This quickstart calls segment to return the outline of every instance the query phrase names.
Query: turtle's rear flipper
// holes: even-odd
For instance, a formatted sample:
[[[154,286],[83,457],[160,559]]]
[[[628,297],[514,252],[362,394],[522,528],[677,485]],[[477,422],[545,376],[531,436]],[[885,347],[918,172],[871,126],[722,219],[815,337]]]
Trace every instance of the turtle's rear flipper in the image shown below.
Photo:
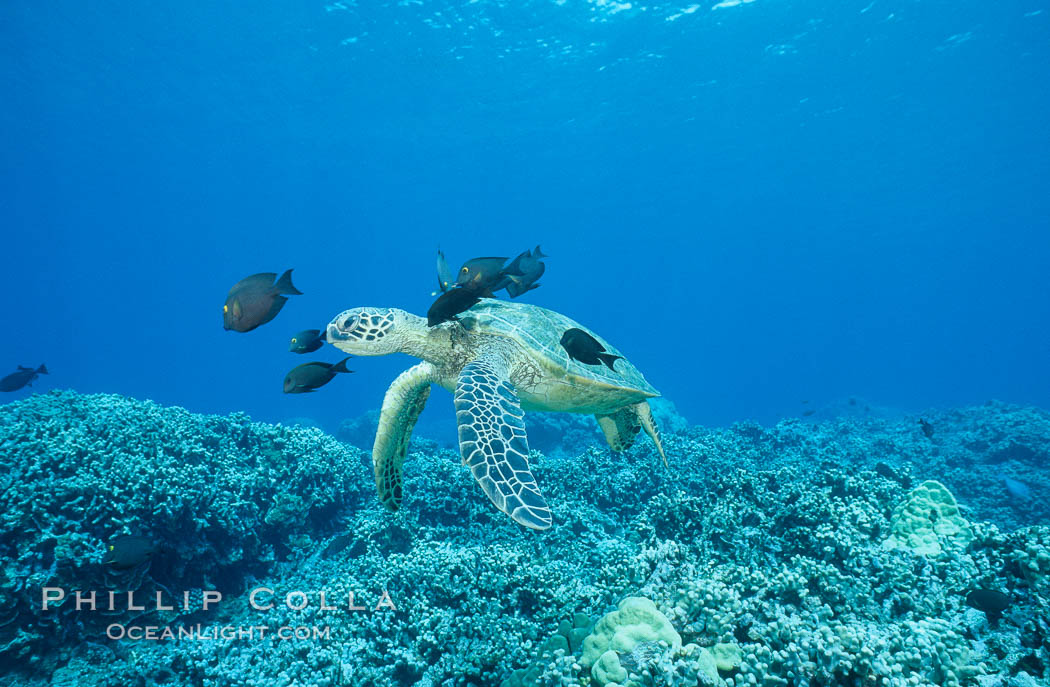
[[[596,415],[597,422],[602,430],[611,449],[616,452],[623,452],[632,446],[641,427],[637,412],[633,406],[629,406],[607,415]]]
[[[666,468],[668,462],[663,447],[659,431],[656,425],[648,402],[644,401],[631,406],[637,411],[638,420],[645,431],[652,439]]]
[[[468,466],[477,482],[496,507],[524,526],[540,530],[549,528],[553,522],[551,512],[539,490],[528,464],[529,449],[520,405],[516,392],[507,375],[506,364],[495,356],[487,356],[467,364],[460,374],[454,396],[460,448],[464,464]]]
[[[398,511],[402,500],[402,467],[412,432],[429,396],[431,384],[434,380],[434,368],[429,362],[422,362],[403,372],[389,387],[384,398],[372,454],[378,497],[388,510]]]

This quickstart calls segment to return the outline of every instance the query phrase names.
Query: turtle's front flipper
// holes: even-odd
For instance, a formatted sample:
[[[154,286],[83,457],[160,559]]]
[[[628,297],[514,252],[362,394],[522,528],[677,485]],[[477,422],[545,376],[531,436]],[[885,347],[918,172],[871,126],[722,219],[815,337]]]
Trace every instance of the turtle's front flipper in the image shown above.
[[[429,362],[422,362],[407,370],[397,377],[385,394],[372,454],[378,497],[388,510],[395,511],[400,507],[402,496],[402,467],[412,432],[429,396],[431,384],[434,380],[434,368]]]
[[[632,446],[641,427],[637,412],[633,406],[629,406],[607,415],[595,415],[597,420],[611,449],[616,452],[623,452]]]
[[[528,466],[528,446],[521,407],[515,390],[508,378],[506,364],[494,356],[487,356],[467,364],[461,372],[455,391],[455,405],[461,454],[464,462],[493,504],[520,524],[533,529],[547,529],[552,523],[551,513]]]

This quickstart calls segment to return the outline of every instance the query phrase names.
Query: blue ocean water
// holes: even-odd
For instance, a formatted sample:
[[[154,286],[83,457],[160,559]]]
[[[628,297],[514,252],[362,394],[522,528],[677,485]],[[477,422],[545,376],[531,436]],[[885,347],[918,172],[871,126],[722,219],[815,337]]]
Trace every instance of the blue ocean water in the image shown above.
[[[7,0],[0,9],[0,380],[21,366],[48,366],[30,387],[0,392],[0,677],[14,686],[666,687],[821,686],[1029,687],[1050,683],[1050,111],[1050,0],[839,0],[686,0],[649,4],[638,0],[325,0],[283,3]],[[475,370],[467,396],[497,389],[501,435],[460,461],[452,396],[436,388],[411,440],[404,432],[370,456],[383,392],[414,360],[403,354],[361,358],[315,394],[282,394],[284,374],[307,360],[340,361],[333,345],[303,357],[288,352],[289,338],[356,306],[397,307],[423,316],[434,300],[438,249],[455,268],[473,256],[512,256],[539,245],[547,256],[542,286],[517,300],[567,314],[617,347],[665,398],[651,401],[657,425],[630,441],[645,413],[619,415],[607,442],[588,415],[529,413],[519,426],[510,389]],[[250,274],[291,270],[298,290],[273,321],[244,334],[222,328],[229,287]],[[531,489],[549,520],[511,520],[505,488]],[[323,637],[217,636],[219,628],[332,630]],[[110,609],[77,608],[77,590],[109,591]],[[181,634],[156,641],[128,634],[150,628]]]
[[[997,399],[1050,405],[1049,309],[1050,191],[1050,8],[1035,0],[1003,4],[968,1],[642,3],[602,2],[325,2],[291,4],[10,2],[2,9],[0,223],[4,227],[0,359],[7,368],[45,362],[51,371],[36,387],[114,392],[208,412],[245,411],[260,421],[308,415],[328,426],[377,405],[406,359],[353,360],[355,374],[312,396],[283,397],[280,380],[301,359],[285,352],[288,337],[355,305],[398,306],[420,314],[430,305],[438,246],[455,265],[477,255],[513,255],[539,243],[550,256],[542,287],[522,299],[565,312],[615,343],[690,420],[709,426],[798,415],[802,399],[818,406],[856,395],[874,404],[914,409]],[[229,286],[250,273],[290,269],[300,290],[275,321],[248,335],[222,331],[220,309]]]

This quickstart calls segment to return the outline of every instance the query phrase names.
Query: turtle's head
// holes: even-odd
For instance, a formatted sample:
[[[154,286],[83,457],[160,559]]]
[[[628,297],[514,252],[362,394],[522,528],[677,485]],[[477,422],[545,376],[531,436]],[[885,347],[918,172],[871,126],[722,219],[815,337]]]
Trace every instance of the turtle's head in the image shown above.
[[[326,327],[326,338],[328,342],[344,352],[358,356],[379,356],[397,352],[412,352],[420,336],[425,334],[425,321],[421,318],[396,308],[382,308],[360,307],[347,310],[336,316]]]

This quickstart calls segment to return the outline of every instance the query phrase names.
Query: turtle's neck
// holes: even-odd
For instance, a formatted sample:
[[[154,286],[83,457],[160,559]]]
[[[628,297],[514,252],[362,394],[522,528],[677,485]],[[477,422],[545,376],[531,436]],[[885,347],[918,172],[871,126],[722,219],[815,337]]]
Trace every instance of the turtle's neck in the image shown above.
[[[410,326],[406,327],[402,352],[432,363],[441,368],[452,362],[454,358],[461,357],[469,339],[458,323],[448,323],[428,328],[426,318],[409,315]]]
[[[449,334],[446,327],[441,326],[433,327],[428,327],[426,319],[406,312],[406,325],[404,329],[401,351],[416,358],[433,362],[444,359],[451,347]]]

